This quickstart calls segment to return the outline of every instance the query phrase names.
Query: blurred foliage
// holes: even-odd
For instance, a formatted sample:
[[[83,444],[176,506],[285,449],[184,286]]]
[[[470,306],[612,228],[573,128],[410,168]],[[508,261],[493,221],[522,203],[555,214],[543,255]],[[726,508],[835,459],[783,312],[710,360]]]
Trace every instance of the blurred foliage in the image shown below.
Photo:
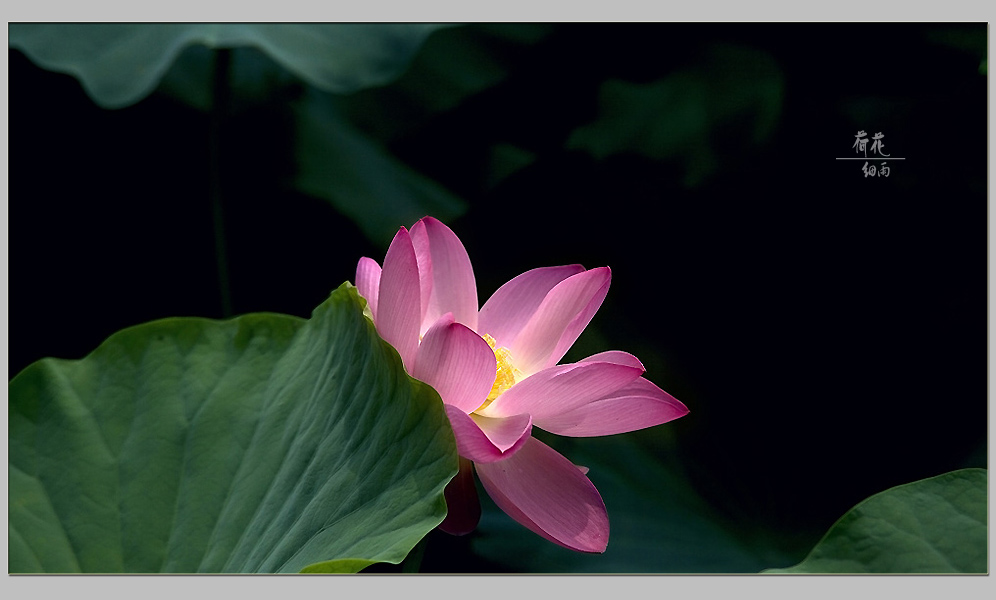
[[[410,224],[428,214],[443,220],[450,220],[466,210],[466,204],[437,183],[421,175],[396,159],[382,146],[358,130],[341,116],[331,99],[317,90],[309,90],[293,103],[295,118],[295,152],[297,167],[294,182],[297,189],[316,197],[326,198],[344,214],[354,220],[369,238],[386,247],[397,232],[400,223]]]
[[[64,24],[59,23],[14,23],[9,26],[9,46],[22,50],[42,67],[76,76],[96,103],[106,108],[120,108],[139,101],[154,90],[182,49],[188,45],[201,44],[210,48],[258,47],[289,71],[318,88],[334,93],[347,93],[366,87],[382,84],[394,78],[404,69],[426,36],[441,26],[426,24],[314,24],[268,23],[257,24],[149,23]]]
[[[835,523],[826,535],[801,564],[783,569],[769,569],[768,573],[988,573],[987,471],[983,469],[963,469],[890,489],[875,495],[856,506]]]
[[[599,93],[600,119],[574,131],[568,142],[568,148],[585,149],[598,159],[622,152],[637,152],[655,160],[681,160],[685,169],[685,186],[695,186],[718,167],[716,145],[718,136],[734,136],[745,141],[738,153],[747,152],[767,140],[777,123],[781,108],[784,83],[780,69],[770,55],[753,48],[729,44],[714,44],[707,47],[688,65],[655,82],[643,84],[611,79],[602,84]]]
[[[932,26],[926,30],[926,38],[933,43],[950,47],[972,55],[979,60],[981,64],[985,64],[988,50],[988,33],[985,29],[969,24],[939,24]]]
[[[494,49],[532,44],[549,32],[549,26],[537,25],[515,29],[465,33],[461,27],[444,36],[435,36],[409,69],[416,51],[431,32],[453,26],[419,24],[14,24],[10,28],[10,47],[20,49],[42,67],[76,76],[92,99],[104,108],[119,108],[138,102],[156,89],[206,112],[213,109],[213,78],[219,75],[230,89],[227,111],[239,116],[260,106],[275,105],[292,112],[295,167],[289,183],[306,194],[325,199],[355,221],[372,240],[385,247],[401,223],[410,223],[430,213],[446,222],[466,211],[466,203],[442,187],[395,160],[379,141],[396,134],[391,125],[409,127],[427,114],[449,109],[471,94],[495,84],[506,75],[508,59]],[[325,94],[349,94],[388,83],[407,70],[408,74],[386,93],[379,91],[342,102]],[[233,48],[227,73],[215,74],[215,49]],[[342,112],[378,136],[374,139],[342,117]]]
[[[504,81],[529,52],[551,34],[555,26],[548,24],[518,24],[514,26],[481,23],[443,29],[428,37],[411,62],[410,67],[388,85],[360,90],[337,98],[344,114],[360,128],[378,139],[390,142],[426,127],[433,118],[450,111],[460,110],[461,104]]]
[[[279,64],[269,55],[257,48],[245,46],[229,49],[230,63],[225,83],[230,89],[228,110],[232,116],[238,116],[266,106],[281,105],[300,94],[300,89],[304,85],[299,77]],[[215,65],[219,49],[199,44],[184,47],[162,78],[155,93],[172,98],[206,113],[211,112],[213,101],[213,81]]]
[[[463,212],[467,205],[440,186],[396,162],[385,150],[339,117],[336,108],[322,92],[341,94],[383,84],[397,77],[407,66],[427,35],[445,26],[420,24],[161,24],[11,24],[10,46],[22,50],[41,66],[76,76],[96,103],[106,108],[120,108],[139,101],[161,84],[164,92],[206,112],[214,109],[215,76],[221,78],[231,105],[222,107],[221,113],[245,114],[254,107],[280,103],[280,110],[287,110],[289,100],[295,124],[293,134],[295,168],[291,183],[301,191],[326,200],[358,223],[370,238],[386,246],[400,222],[409,223],[429,213],[447,221]],[[225,71],[217,74],[214,50],[222,48],[236,48]],[[301,79],[308,84],[305,92],[296,91]]]

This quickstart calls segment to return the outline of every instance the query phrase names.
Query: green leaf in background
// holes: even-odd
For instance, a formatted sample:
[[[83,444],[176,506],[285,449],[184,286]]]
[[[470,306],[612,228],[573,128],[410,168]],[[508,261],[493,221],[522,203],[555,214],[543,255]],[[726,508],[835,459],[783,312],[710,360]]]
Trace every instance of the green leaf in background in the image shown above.
[[[378,337],[353,286],[344,284],[306,320],[274,314],[251,314],[223,322],[189,317],[165,319],[119,331],[83,360],[41,359],[17,375],[9,384],[9,572],[241,572],[356,571],[373,562],[399,562],[446,515],[442,489],[457,471],[456,445],[436,392],[406,375],[396,351]]]
[[[153,91],[183,48],[192,44],[202,44],[211,48],[258,47],[284,67],[312,85],[331,93],[348,93],[367,87],[383,84],[400,75],[427,36],[443,25],[388,23],[379,24],[261,23],[200,24],[196,23],[36,23],[11,23],[8,28],[9,46],[21,50],[42,68],[73,75],[80,80],[89,96],[103,108],[120,108],[137,102]]]
[[[413,170],[392,156],[387,150],[355,128],[339,114],[333,98],[310,88],[294,105],[296,128],[296,187],[307,194],[328,200],[340,211],[355,221],[370,239],[386,247],[401,224],[410,224],[428,214],[446,222],[465,212],[467,204],[437,183]]]
[[[431,35],[417,52],[409,68],[388,85],[360,90],[347,96],[330,96],[309,88],[294,104],[296,175],[294,185],[308,195],[323,198],[360,225],[367,237],[386,248],[399,226],[431,214],[447,223],[467,211],[467,203],[438,183],[401,162],[387,150],[391,143],[428,124],[431,119],[504,80],[516,58],[552,32],[549,24],[519,24],[476,24],[446,28]],[[528,153],[509,146],[513,152],[497,152],[492,158],[496,181],[536,159]],[[233,76],[238,76],[239,60],[234,60]]]
[[[597,159],[618,153],[636,152],[657,160],[677,158],[684,162],[686,170],[685,186],[696,186],[719,165],[714,139],[724,127],[750,125],[745,131],[732,131],[747,147],[762,143],[773,131],[781,111],[784,78],[775,60],[764,51],[742,46],[716,43],[708,47],[696,62],[648,85],[611,79],[602,84],[599,97],[600,119],[574,130],[567,142],[568,148],[585,150]],[[731,131],[723,131],[722,135],[731,136]]]
[[[927,39],[932,43],[957,49],[969,55],[982,66],[985,65],[988,53],[988,33],[986,29],[979,27],[975,24],[963,24],[933,24],[926,26],[924,33]],[[986,74],[983,69],[982,74]]]
[[[988,33],[986,29],[972,26],[972,24],[936,24],[926,27],[925,34],[927,39],[933,43],[957,49],[973,57],[978,63],[978,72],[985,77],[987,73],[988,39]]]
[[[975,468],[959,470],[889,489],[864,500],[839,519],[803,561],[792,567],[781,569],[768,569],[764,573],[987,573],[987,470]]]
[[[276,62],[262,50],[254,47],[238,47],[230,50],[230,62],[226,79],[230,90],[227,108],[233,117],[263,106],[278,106],[296,93],[302,84],[299,78]],[[187,105],[207,113],[212,110],[214,99],[215,72],[217,51],[203,45],[189,45],[181,51],[159,82],[156,93],[172,97]]]
[[[342,113],[352,122],[378,139],[390,141],[411,131],[425,126],[435,116],[458,107],[470,98],[506,80],[518,61],[555,30],[556,26],[546,23],[473,23],[435,31],[419,49],[408,68],[387,86],[367,88],[341,98]]]
[[[301,96],[290,104],[293,122],[294,186],[305,193],[329,201],[335,208],[355,221],[369,238],[386,246],[400,224],[407,224],[429,214],[447,222],[466,211],[466,203],[435,182],[397,160],[378,142],[352,124],[330,94],[344,94],[387,83],[401,75],[431,32],[453,26],[423,24],[10,24],[10,47],[22,50],[39,66],[75,75],[95,102],[105,108],[123,107],[138,101],[156,89],[204,112],[211,109],[214,48],[233,48],[226,80],[231,89],[231,108],[234,112],[276,101],[275,106],[285,107],[290,97]],[[454,78],[473,89],[492,81],[466,83],[459,76],[465,69],[435,79],[444,82]],[[301,92],[295,76],[310,84]]]
[[[473,541],[474,551],[484,558],[514,571],[556,573],[705,573],[756,572],[774,560],[784,559],[785,555],[773,547],[749,538],[727,524],[693,488],[675,464],[666,464],[640,443],[634,433],[616,436],[582,439],[551,437],[548,441],[576,464],[589,467],[588,476],[597,487],[606,505],[610,522],[609,542],[605,553],[600,555],[577,553],[550,543],[537,543],[533,534],[497,509],[485,494],[481,494],[483,511],[481,523]],[[667,436],[660,428],[651,428],[644,436]]]

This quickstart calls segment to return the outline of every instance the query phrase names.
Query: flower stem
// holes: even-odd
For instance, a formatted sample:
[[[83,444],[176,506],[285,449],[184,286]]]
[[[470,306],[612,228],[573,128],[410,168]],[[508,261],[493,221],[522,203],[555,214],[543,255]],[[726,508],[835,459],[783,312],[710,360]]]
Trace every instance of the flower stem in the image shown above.
[[[228,84],[231,60],[231,49],[222,48],[215,51],[212,78],[212,102],[210,116],[209,145],[209,169],[210,185],[209,192],[211,200],[214,230],[215,252],[222,313],[224,318],[232,317],[232,311],[222,198],[221,142],[223,123],[228,112],[230,88]]]

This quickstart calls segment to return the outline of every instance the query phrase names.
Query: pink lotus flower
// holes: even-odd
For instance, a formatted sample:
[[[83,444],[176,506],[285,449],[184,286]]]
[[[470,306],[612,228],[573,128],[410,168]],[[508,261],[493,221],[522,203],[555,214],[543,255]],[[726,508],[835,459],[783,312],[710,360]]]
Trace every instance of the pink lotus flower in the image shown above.
[[[608,266],[587,270],[578,264],[532,269],[504,283],[479,310],[474,273],[464,246],[450,229],[434,218],[424,217],[408,231],[403,226],[392,241],[381,268],[372,258],[360,258],[355,281],[360,294],[366,298],[379,334],[397,349],[409,374],[433,386],[443,400],[461,458],[460,472],[446,489],[448,516],[440,527],[457,535],[474,530],[481,514],[472,474],[475,469],[488,495],[512,518],[546,539],[580,552],[604,552],[610,527],[604,503],[583,469],[530,435],[533,425],[555,434],[579,437],[622,433],[661,424],[687,414],[686,406],[643,377],[644,367],[636,357],[623,351],[605,351],[572,364],[557,364],[593,317],[608,291],[611,275]]]

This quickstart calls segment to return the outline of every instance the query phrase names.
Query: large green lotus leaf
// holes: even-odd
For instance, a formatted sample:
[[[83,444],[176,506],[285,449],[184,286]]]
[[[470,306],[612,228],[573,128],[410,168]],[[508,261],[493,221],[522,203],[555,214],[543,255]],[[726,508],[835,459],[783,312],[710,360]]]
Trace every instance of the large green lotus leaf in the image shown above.
[[[482,519],[472,544],[475,554],[513,571],[560,573],[755,573],[773,561],[784,560],[785,554],[766,540],[759,540],[732,527],[695,491],[676,465],[663,462],[639,440],[668,435],[662,428],[654,428],[648,431],[600,438],[575,439],[549,436],[548,442],[576,464],[589,467],[588,475],[598,489],[606,505],[610,523],[609,543],[604,554],[578,553],[543,540],[498,510],[482,490]]]
[[[574,130],[567,142],[567,148],[584,150],[597,159],[620,153],[634,152],[659,160],[670,159],[683,161],[686,170],[685,185],[695,186],[716,169],[720,161],[717,142],[722,135],[726,147],[734,140],[746,150],[766,140],[773,130],[781,111],[784,78],[775,60],[767,53],[750,47],[728,44],[713,44],[705,49],[692,63],[659,80],[649,83],[635,83],[619,80],[606,80],[599,90],[599,119]]]
[[[223,24],[183,23],[80,23],[13,23],[8,27],[9,45],[22,51],[41,67],[75,76],[96,104],[106,108],[118,108],[135,103],[153,91],[183,48],[192,44],[202,44],[211,48],[257,47],[302,79],[324,90],[335,93],[349,93],[365,87],[384,84],[402,72],[426,37],[441,25],[416,24],[227,23]]]
[[[974,468],[959,470],[889,489],[864,500],[841,517],[801,563],[785,569],[768,569],[765,573],[987,573],[987,470]]]
[[[240,572],[356,571],[375,561],[398,563],[446,515],[442,490],[458,469],[455,443],[437,393],[406,375],[397,352],[379,338],[354,287],[344,284],[306,320],[274,314],[252,314],[225,321],[190,318],[166,319],[118,331],[83,360],[41,359],[17,375],[9,385],[9,572]]]
[[[297,172],[294,181],[296,187],[307,194],[328,200],[340,211],[356,222],[370,239],[386,247],[401,225],[407,225],[429,214],[446,222],[465,212],[467,204],[438,183],[418,173],[391,155],[388,150],[354,127],[341,115],[334,98],[310,88],[294,104]]]

